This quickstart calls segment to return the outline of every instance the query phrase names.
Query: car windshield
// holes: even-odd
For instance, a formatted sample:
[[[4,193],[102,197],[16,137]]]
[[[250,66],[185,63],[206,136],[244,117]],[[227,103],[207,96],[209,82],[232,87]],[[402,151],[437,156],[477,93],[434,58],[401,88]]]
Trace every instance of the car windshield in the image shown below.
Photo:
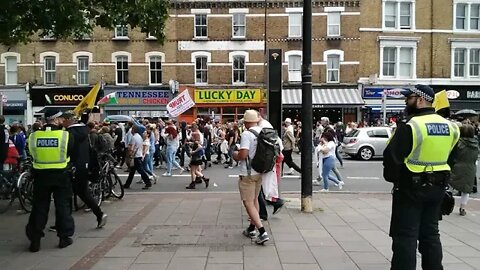
[[[355,129],[351,131],[345,136],[348,137],[357,137],[359,135],[360,131],[361,130]]]

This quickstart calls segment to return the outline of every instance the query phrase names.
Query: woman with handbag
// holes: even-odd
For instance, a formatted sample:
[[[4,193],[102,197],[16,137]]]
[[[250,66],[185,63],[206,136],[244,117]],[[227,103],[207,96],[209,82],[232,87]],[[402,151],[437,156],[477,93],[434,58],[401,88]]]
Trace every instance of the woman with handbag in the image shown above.
[[[479,152],[478,142],[475,136],[475,130],[473,126],[469,124],[463,124],[460,128],[460,138],[457,144],[456,149],[457,152],[453,161],[454,163],[451,172],[450,185],[455,189],[461,193],[459,213],[461,216],[465,216],[466,212],[465,208],[468,202],[470,193],[472,193],[474,184],[473,180],[476,176],[476,163]]]

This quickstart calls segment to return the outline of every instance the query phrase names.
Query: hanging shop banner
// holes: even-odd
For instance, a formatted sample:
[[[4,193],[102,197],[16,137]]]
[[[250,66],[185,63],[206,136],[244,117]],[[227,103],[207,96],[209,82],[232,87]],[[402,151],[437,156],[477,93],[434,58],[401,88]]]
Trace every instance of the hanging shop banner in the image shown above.
[[[117,104],[109,104],[109,106],[141,105],[149,105],[153,106],[158,105],[166,105],[170,100],[171,93],[167,90],[117,90],[116,93]]]
[[[172,117],[176,117],[180,115],[191,108],[195,105],[194,101],[191,98],[188,91],[183,91],[183,92],[172,100],[167,104],[167,109],[169,113]]]
[[[194,91],[195,99],[195,103],[261,103],[264,95],[263,91],[260,89],[210,89],[202,90],[197,89]]]
[[[406,87],[364,87],[363,92],[363,98],[366,99],[381,99],[384,92],[386,94],[388,98],[400,99],[404,99],[405,98],[402,94],[401,92],[409,89]]]

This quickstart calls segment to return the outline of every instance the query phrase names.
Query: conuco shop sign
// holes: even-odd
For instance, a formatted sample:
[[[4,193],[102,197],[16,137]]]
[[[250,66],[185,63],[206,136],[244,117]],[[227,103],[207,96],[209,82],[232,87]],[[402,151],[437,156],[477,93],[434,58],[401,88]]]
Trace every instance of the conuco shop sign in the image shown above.
[[[221,89],[210,89],[208,90],[195,90],[194,99],[196,103],[261,103],[263,96],[263,92],[259,89],[227,89],[229,90]]]
[[[83,95],[54,95],[53,99],[54,101],[67,102],[65,101],[72,102],[77,102],[81,101],[84,97]]]

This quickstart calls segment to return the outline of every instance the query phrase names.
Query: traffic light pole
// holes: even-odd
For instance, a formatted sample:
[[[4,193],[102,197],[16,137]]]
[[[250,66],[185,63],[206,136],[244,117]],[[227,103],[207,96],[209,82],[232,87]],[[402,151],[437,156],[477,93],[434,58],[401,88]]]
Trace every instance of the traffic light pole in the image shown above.
[[[312,50],[312,0],[304,0],[303,13],[303,35],[302,78],[302,110],[301,108],[302,130],[301,159],[301,211],[309,213],[313,211],[312,202],[312,130],[313,126],[312,103],[312,62],[311,58]]]

